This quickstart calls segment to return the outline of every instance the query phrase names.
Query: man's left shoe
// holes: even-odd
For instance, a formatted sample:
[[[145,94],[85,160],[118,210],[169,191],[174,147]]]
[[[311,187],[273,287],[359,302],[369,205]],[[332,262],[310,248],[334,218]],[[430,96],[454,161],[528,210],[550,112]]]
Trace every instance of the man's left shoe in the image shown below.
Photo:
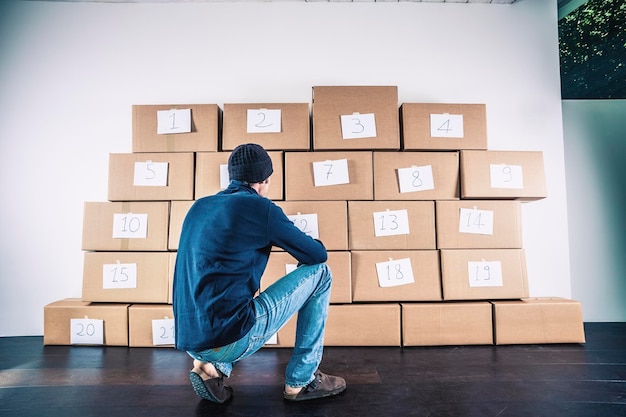
[[[232,398],[232,388],[223,384],[223,376],[206,380],[203,380],[200,375],[193,370],[190,370],[189,377],[194,390],[198,396],[206,400],[221,404],[226,402]]]

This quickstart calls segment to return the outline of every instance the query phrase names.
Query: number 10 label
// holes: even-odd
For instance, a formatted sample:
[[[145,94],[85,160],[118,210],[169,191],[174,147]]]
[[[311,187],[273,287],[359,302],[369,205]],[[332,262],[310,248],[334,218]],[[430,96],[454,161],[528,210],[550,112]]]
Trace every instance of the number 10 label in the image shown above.
[[[148,214],[146,213],[142,214],[130,213],[115,213],[113,221],[113,238],[147,238],[147,228]]]
[[[411,265],[410,258],[402,258],[404,259],[390,260],[387,262],[376,263],[377,274],[380,287],[391,287],[411,284],[414,283],[414,278]]]

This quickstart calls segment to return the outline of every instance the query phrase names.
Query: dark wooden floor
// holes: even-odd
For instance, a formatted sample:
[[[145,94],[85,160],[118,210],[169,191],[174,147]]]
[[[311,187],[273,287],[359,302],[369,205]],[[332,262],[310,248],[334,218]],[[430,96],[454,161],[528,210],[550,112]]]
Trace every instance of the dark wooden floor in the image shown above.
[[[186,354],[167,348],[142,348],[43,346],[41,337],[18,337],[0,338],[0,416],[122,417],[127,416],[452,416],[500,416],[598,417],[626,416],[626,323],[589,323],[585,325],[587,344],[405,348],[326,348],[322,370],[344,376],[348,384],[348,390],[338,397],[305,403],[287,403],[282,398],[283,370],[290,353],[290,349],[265,349],[239,364],[229,381],[236,391],[233,401],[226,405],[211,404],[196,397],[186,377],[191,363]]]

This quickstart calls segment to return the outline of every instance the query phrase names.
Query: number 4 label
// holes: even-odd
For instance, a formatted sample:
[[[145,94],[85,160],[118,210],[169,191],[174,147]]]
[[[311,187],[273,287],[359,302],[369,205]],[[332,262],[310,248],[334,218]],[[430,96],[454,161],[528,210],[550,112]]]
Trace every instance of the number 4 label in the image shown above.
[[[456,138],[464,138],[463,115],[454,115],[445,113],[447,114],[430,114],[430,127],[431,137]]]

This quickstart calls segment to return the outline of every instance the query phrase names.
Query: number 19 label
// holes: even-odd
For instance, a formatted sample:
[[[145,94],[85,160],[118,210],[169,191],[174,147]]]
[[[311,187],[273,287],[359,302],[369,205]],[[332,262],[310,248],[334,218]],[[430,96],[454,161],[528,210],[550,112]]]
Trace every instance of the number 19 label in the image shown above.
[[[501,264],[499,261],[486,262],[488,261],[473,262],[469,261],[468,264],[468,278],[470,287],[499,287],[503,286],[503,281],[502,277]]]
[[[379,286],[382,287],[391,287],[411,284],[414,283],[414,278],[411,265],[410,258],[403,258],[405,259],[391,260],[384,262],[376,263]]]

